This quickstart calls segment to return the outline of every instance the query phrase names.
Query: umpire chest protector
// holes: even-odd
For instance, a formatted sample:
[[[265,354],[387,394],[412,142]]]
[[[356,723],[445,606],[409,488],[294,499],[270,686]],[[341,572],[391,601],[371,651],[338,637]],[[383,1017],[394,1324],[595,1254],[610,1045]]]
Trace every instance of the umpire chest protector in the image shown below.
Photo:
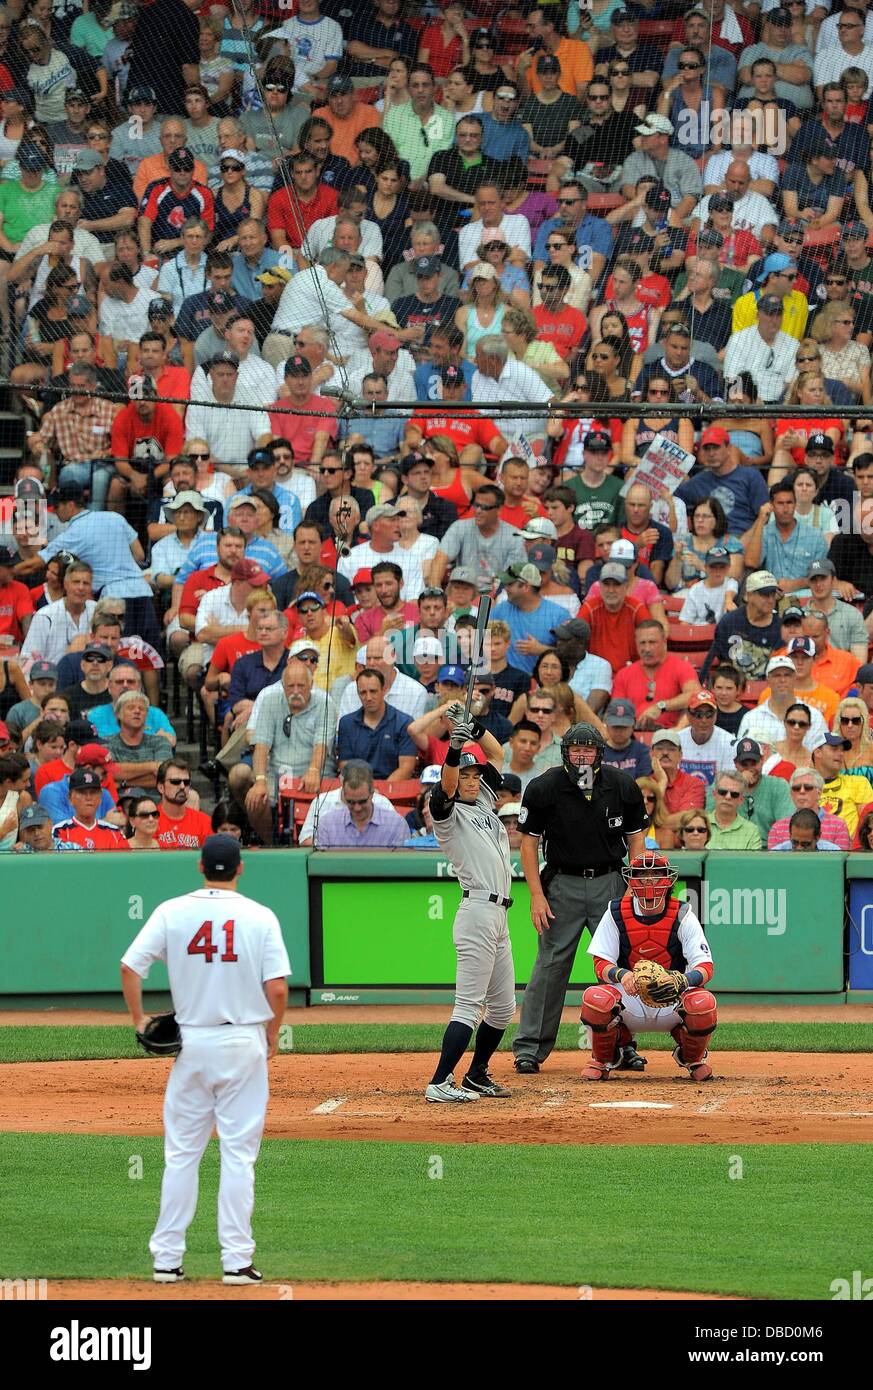
[[[635,913],[631,896],[627,895],[610,903],[609,910],[618,930],[620,943],[617,964],[631,970],[638,960],[653,960],[668,970],[685,970],[686,963],[678,932],[680,914],[684,904],[675,899],[668,900],[664,912],[651,916],[639,916]]]

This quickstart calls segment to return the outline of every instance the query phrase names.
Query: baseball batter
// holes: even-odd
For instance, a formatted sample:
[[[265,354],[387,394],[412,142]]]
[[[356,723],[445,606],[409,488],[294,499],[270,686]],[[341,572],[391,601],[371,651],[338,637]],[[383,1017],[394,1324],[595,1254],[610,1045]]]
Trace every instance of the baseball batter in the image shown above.
[[[593,956],[598,983],[583,992],[581,1019],[587,1027],[593,1054],[582,1075],[585,1080],[607,1080],[619,1063],[622,1046],[637,1032],[670,1032],[676,1044],[673,1056],[679,1066],[687,1068],[693,1081],[704,1082],[712,1076],[706,1044],[717,1025],[716,997],[705,988],[713,974],[712,956],[700,922],[689,905],[668,897],[678,874],[663,854],[648,851],[633,858],[623,873],[629,891],[609,904],[594,933],[588,951]]]
[[[292,972],[275,913],[236,891],[243,869],[239,844],[231,835],[213,835],[204,840],[199,867],[205,886],[184,896],[168,900],[156,909],[122,958],[122,989],[138,1033],[148,1022],[142,1006],[142,982],[154,961],[165,961],[182,1045],[170,1074],[164,1102],[165,1164],[158,1222],[150,1242],[156,1283],[182,1281],[186,1234],[197,1205],[199,1164],[215,1126],[219,1139],[221,1166],[218,1205],[218,1227],[224,1284],[256,1284],[263,1278],[252,1262],[255,1248],[251,1226],[254,1197],[254,1169],[263,1132],[268,1094],[267,1061],[275,1053],[287,996],[286,977]]]
[[[512,905],[510,853],[507,832],[495,813],[503,751],[496,739],[474,722],[465,724],[463,707],[457,703],[446,710],[451,726],[450,744],[440,781],[431,795],[430,810],[437,842],[452,862],[464,895],[454,920],[453,937],[457,958],[456,991],[452,1018],[444,1034],[439,1062],[425,1093],[428,1102],[457,1103],[510,1096],[510,1092],[489,1075],[488,1064],[515,1012],[515,972],[506,921],[506,910]],[[472,1062],[460,1088],[455,1084],[454,1071],[477,1029]],[[461,752],[475,738],[488,761],[481,764],[471,751]]]

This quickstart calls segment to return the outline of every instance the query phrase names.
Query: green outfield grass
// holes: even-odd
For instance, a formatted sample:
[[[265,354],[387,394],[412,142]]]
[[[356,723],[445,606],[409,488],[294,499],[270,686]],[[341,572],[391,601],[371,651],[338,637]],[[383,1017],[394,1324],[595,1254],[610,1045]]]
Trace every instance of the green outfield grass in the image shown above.
[[[374,1143],[272,1140],[264,1143],[258,1165],[255,1225],[258,1264],[268,1280],[377,1280],[496,1281],[695,1290],[777,1298],[828,1299],[831,1280],[871,1268],[873,1215],[868,1149],[846,1145],[602,1147]],[[146,1277],[151,1273],[147,1242],[156,1217],[162,1167],[161,1142],[155,1138],[6,1134],[0,1136],[0,1278]],[[213,1140],[201,1169],[200,1203],[184,1265],[191,1278],[215,1278],[219,1271],[215,1231],[217,1148]]]
[[[0,1063],[135,1058],[149,1059],[136,1044],[131,1027],[39,1025],[0,1027]],[[728,1023],[718,1027],[713,1051],[725,1051],[850,1053],[873,1052],[873,1025],[852,1023]],[[283,1038],[282,1050],[302,1054],[424,1052],[439,1051],[443,1024],[295,1024]],[[560,1026],[557,1050],[578,1050],[579,1026],[572,1023]],[[641,1041],[643,1051],[672,1049],[674,1045],[668,1035],[646,1034]],[[508,1050],[515,1032],[514,1026],[506,1031],[501,1047]]]

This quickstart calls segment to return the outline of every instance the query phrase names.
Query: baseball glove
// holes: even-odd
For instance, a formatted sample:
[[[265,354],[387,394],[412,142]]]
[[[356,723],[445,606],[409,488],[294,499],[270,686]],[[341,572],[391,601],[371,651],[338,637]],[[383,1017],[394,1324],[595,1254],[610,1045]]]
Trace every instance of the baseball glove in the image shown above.
[[[633,972],[640,999],[648,1006],[658,1008],[669,1007],[678,1003],[682,993],[689,988],[687,978],[681,971],[667,971],[659,964],[652,960],[641,960],[635,964]]]
[[[138,1041],[147,1052],[160,1056],[174,1056],[179,1054],[182,1048],[182,1042],[180,1030],[173,1011],[151,1017],[141,1032],[137,1031],[136,1036]]]

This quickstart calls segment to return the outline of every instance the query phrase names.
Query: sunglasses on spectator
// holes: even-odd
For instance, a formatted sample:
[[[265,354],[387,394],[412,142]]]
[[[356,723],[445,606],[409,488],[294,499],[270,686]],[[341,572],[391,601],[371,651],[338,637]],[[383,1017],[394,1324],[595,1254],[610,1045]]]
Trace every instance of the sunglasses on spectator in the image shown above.
[[[429,598],[445,598],[445,590],[439,587],[428,587],[423,590],[419,596],[420,599]]]
[[[609,68],[609,76],[630,76],[630,68]]]
[[[791,790],[796,791],[811,792],[820,790],[815,784],[805,783],[795,783],[791,785]]]
[[[572,206],[579,202],[581,198],[577,197],[567,198],[558,198],[556,201],[559,206]]]
[[[786,719],[785,723],[787,727],[792,727],[796,728],[807,729],[811,727],[810,722],[799,719]]]
[[[863,722],[861,717],[840,716],[840,725],[860,726]]]
[[[82,657],[82,662],[88,664],[94,664],[107,662],[106,661],[110,659],[97,654],[87,654]]]
[[[322,475],[331,475],[342,472],[344,471],[342,467],[320,467],[318,472]]]
[[[238,171],[244,171],[245,166],[234,161],[222,162],[219,167],[221,172]]]
[[[159,819],[159,814],[158,810],[150,811],[139,810],[132,813],[133,818],[138,818]]]
[[[301,615],[307,615],[321,611],[320,605],[313,605],[309,604],[305,606],[298,607],[298,613]]]
[[[700,708],[689,712],[690,717],[700,719],[714,719],[716,715],[716,711],[710,707],[708,708]]]
[[[187,457],[190,462],[208,461],[211,455],[209,451],[204,452],[190,452]]]
[[[265,83],[265,91],[282,92],[287,90],[284,84],[270,83]]]
[[[733,799],[740,799],[743,794],[741,792],[724,788],[717,788],[715,794],[722,797]]]
[[[177,778],[167,777],[166,780],[169,785],[176,786],[191,786],[191,778]]]
[[[555,249],[562,249],[564,246],[570,244],[564,241],[551,241],[546,243],[546,249],[550,250]]]
[[[319,659],[318,655],[311,653],[300,653],[295,659],[302,661],[309,664],[318,664]]]
[[[479,511],[486,511],[497,510],[500,504],[486,504],[474,501],[472,504],[472,509]]]
[[[700,68],[700,64],[697,62],[680,62],[677,68],[681,71],[696,71]]]
[[[688,825],[684,827],[684,833],[689,834],[705,834],[708,828],[704,825]]]
[[[551,705],[547,706],[538,706],[528,706],[528,713],[549,714],[554,713],[554,706]]]
[[[670,396],[670,388],[666,387],[648,387],[648,396]]]

